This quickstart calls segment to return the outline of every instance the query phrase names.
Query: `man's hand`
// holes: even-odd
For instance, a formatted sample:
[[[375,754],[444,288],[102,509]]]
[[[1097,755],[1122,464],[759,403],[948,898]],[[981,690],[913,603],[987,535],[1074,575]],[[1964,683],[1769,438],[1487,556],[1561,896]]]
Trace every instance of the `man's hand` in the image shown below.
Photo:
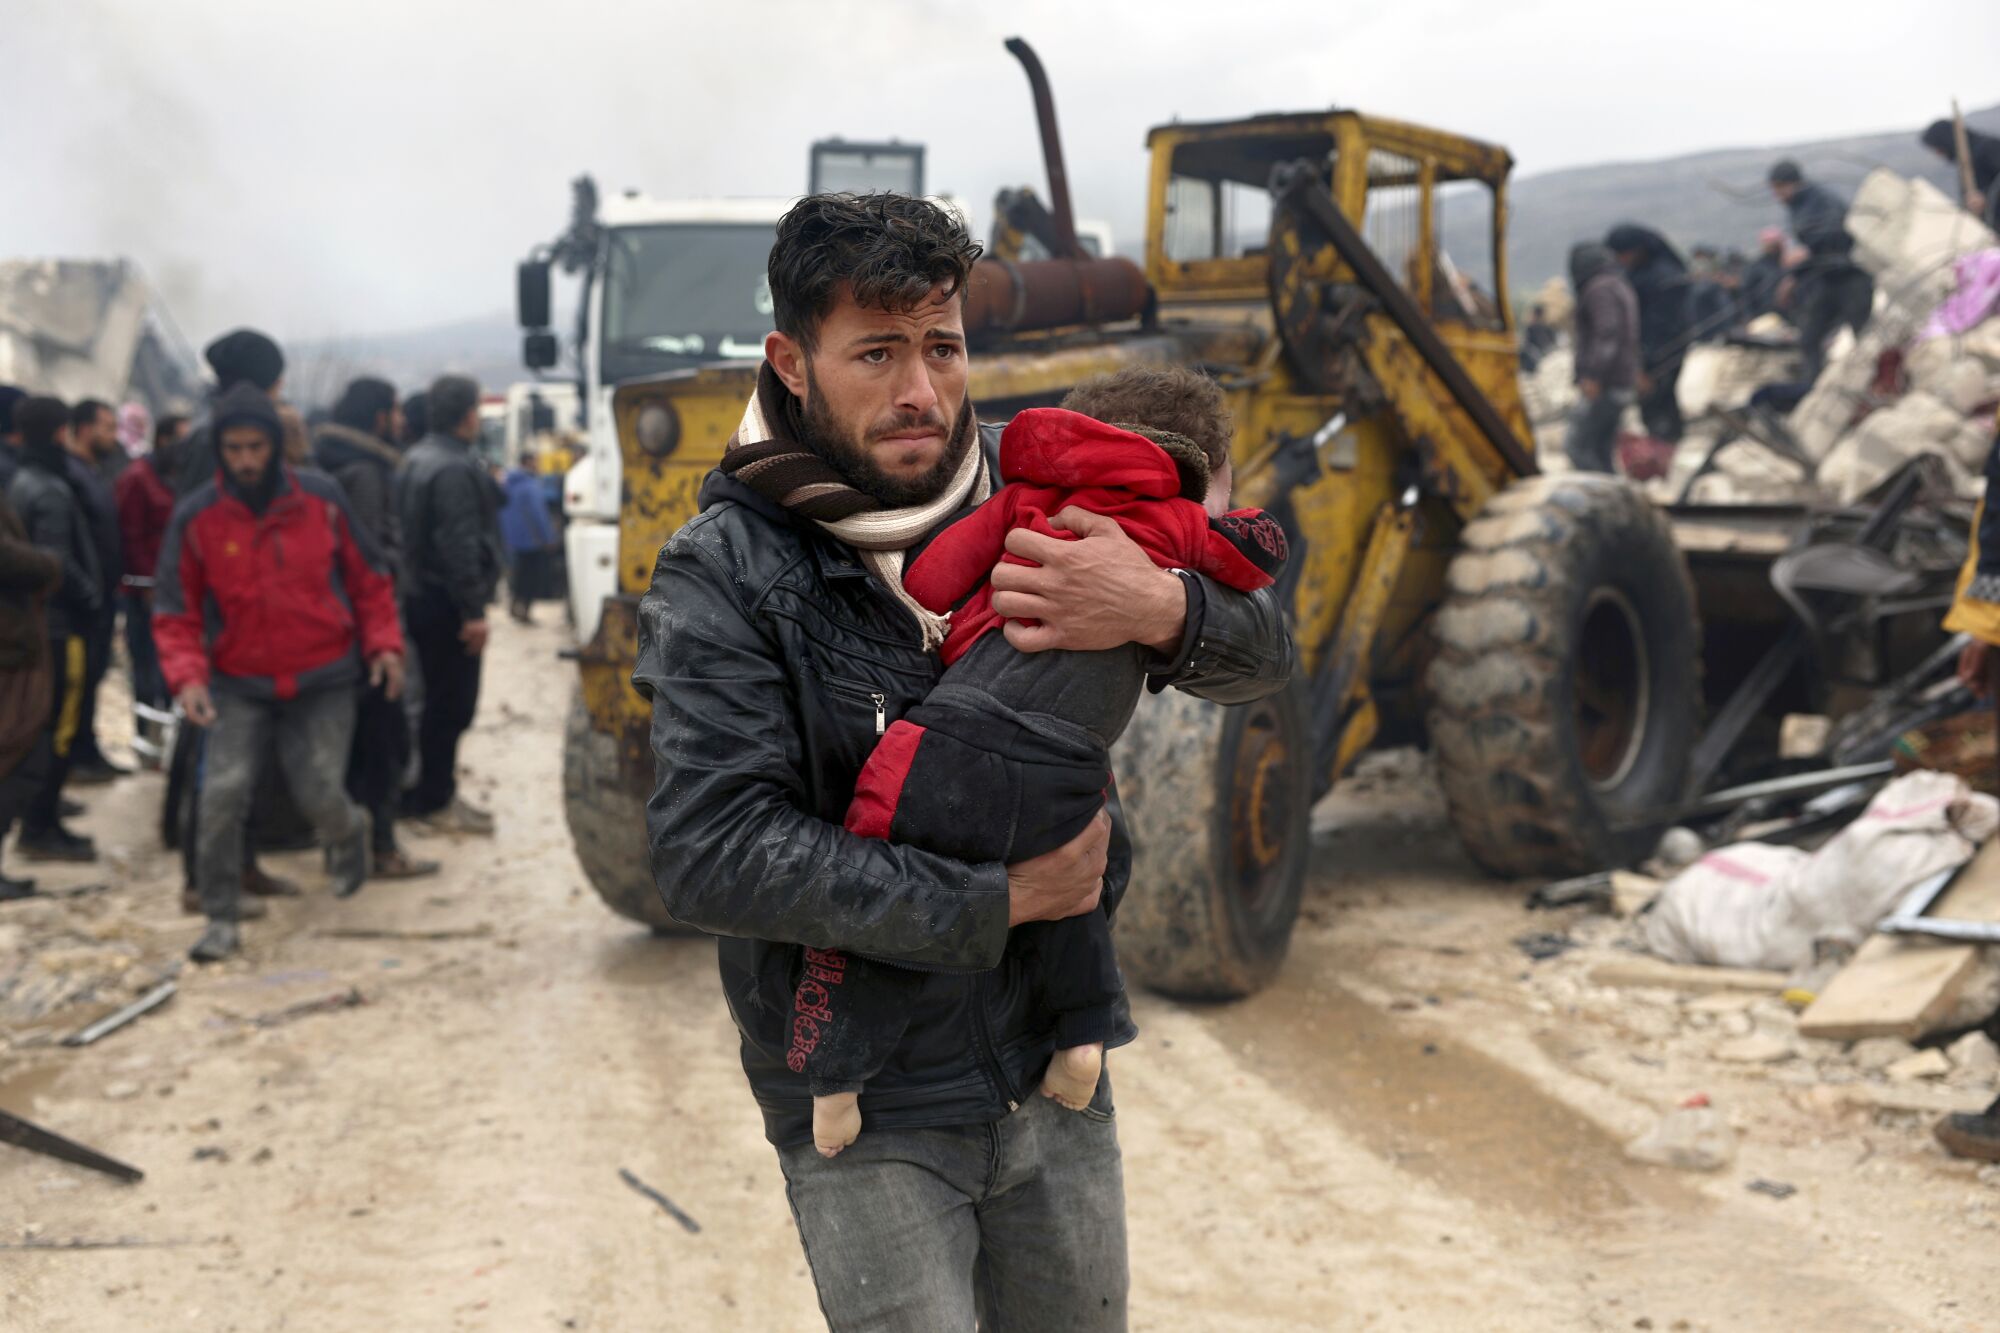
[[[1650,375],[1642,370],[1636,376],[1636,388],[1641,395],[1651,392],[1654,386],[1654,381]]]
[[[1985,699],[1989,694],[1989,663],[1992,646],[1976,638],[1969,641],[1961,652],[1957,666],[1957,679],[1978,698]]]
[[[459,632],[459,637],[468,653],[476,656],[482,653],[488,641],[488,624],[485,618],[464,622]]]
[[[1030,921],[1063,919],[1096,909],[1102,892],[1111,826],[1109,815],[1101,809],[1088,827],[1067,845],[1007,868],[1010,903],[1009,927]]]
[[[401,698],[405,676],[404,662],[400,654],[389,652],[377,655],[369,664],[369,685],[383,689],[385,699],[392,702]]]
[[[1052,527],[1079,535],[1071,542],[1018,527],[1007,534],[1006,551],[1036,565],[997,564],[990,578],[995,612],[1008,619],[1004,632],[1010,644],[1023,653],[1048,650],[1101,651],[1136,642],[1166,653],[1178,646],[1186,624],[1187,591],[1181,578],[1158,567],[1112,518],[1077,508],[1066,508],[1049,520]]]
[[[1964,201],[1964,207],[1976,217],[1983,217],[1986,209],[1986,198],[1983,192],[1975,189],[1967,195]]]
[[[1578,390],[1585,401],[1594,402],[1599,398],[1601,391],[1601,384],[1595,379],[1586,378],[1578,381]]]
[[[196,683],[183,688],[175,698],[188,721],[198,727],[207,727],[216,720],[216,712],[208,686],[204,683]]]

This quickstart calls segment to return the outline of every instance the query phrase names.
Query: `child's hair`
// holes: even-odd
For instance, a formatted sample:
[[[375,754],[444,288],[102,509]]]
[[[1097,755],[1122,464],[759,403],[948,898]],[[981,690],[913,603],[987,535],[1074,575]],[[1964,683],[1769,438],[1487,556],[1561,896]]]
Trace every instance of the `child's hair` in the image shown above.
[[[1209,477],[1229,461],[1233,419],[1221,390],[1209,376],[1183,367],[1134,367],[1080,382],[1061,402],[1060,407],[1148,436],[1174,456],[1182,474],[1184,495],[1197,501],[1205,497]],[[1179,443],[1192,443],[1194,457],[1183,447]]]

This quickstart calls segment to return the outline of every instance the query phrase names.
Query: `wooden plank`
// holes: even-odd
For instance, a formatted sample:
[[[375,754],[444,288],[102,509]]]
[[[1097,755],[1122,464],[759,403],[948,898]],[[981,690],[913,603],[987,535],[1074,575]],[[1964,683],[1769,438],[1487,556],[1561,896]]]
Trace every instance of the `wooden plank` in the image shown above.
[[[1978,946],[1902,937],[1871,936],[1799,1018],[1802,1035],[1837,1040],[1853,1040],[1874,1036],[1895,1036],[1914,1041],[1930,1032],[1950,1011],[1978,968]],[[1987,843],[1959,873],[1926,915],[1967,921],[2000,921],[2000,839]]]
[[[1734,991],[1776,993],[1786,989],[1786,973],[1699,965],[1681,965],[1642,956],[1600,963],[1589,969],[1589,979],[1596,985],[1624,987],[1650,987],[1701,992]]]
[[[1973,946],[1876,936],[1866,941],[1844,968],[1835,974],[1798,1020],[1801,1035],[1832,1040],[1853,1040],[1876,1036],[1894,1036],[1915,1041],[1950,1010],[1977,968],[1978,954]]]

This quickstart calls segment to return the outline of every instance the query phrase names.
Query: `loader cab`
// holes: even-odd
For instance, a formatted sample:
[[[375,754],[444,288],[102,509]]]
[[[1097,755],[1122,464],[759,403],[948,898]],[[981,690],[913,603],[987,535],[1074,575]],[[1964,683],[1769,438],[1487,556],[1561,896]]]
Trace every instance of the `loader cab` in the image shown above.
[[[1163,303],[1264,303],[1270,292],[1266,248],[1272,218],[1271,177],[1274,167],[1304,161],[1316,164],[1336,204],[1437,324],[1496,334],[1511,333],[1504,248],[1505,182],[1512,160],[1503,148],[1349,110],[1261,116],[1239,121],[1158,126],[1148,135],[1151,169],[1147,217],[1146,273]]]

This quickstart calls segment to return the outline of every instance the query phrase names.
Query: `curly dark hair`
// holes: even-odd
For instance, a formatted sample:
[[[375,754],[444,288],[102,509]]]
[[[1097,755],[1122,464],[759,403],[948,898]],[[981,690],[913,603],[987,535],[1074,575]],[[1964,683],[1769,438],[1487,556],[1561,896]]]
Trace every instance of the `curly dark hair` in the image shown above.
[[[1061,407],[1110,424],[1141,426],[1185,437],[1200,448],[1213,473],[1229,462],[1233,420],[1221,388],[1204,373],[1181,367],[1134,367],[1082,381],[1060,402]]]
[[[909,310],[930,299],[964,296],[971,270],[983,251],[951,213],[927,200],[899,194],[811,194],[792,207],[778,223],[767,267],[775,327],[810,351],[841,286],[848,283],[859,305],[881,309]]]

